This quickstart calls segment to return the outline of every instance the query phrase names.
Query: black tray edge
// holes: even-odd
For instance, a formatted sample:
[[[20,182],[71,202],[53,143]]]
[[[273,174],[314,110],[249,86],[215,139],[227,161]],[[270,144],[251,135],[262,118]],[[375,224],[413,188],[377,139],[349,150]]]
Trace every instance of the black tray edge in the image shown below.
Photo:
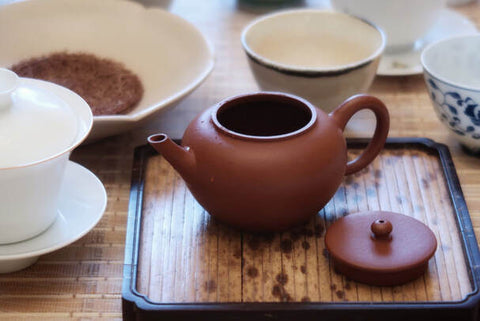
[[[337,320],[341,319],[370,320],[411,320],[479,320],[480,286],[480,253],[468,210],[450,152],[447,146],[426,138],[403,137],[387,139],[386,148],[401,148],[405,145],[415,145],[419,148],[426,148],[439,155],[456,215],[457,224],[462,236],[465,255],[469,261],[470,280],[473,285],[473,290],[463,301],[444,302],[372,303],[368,302],[330,303],[190,303],[167,304],[154,302],[134,289],[136,282],[142,202],[143,192],[144,162],[156,152],[148,145],[139,146],[135,150],[129,203],[122,289],[122,311],[124,320],[155,320],[160,319],[189,320],[193,318],[201,320],[289,320],[293,318],[308,319]],[[362,147],[370,140],[361,138],[347,139],[348,147]]]

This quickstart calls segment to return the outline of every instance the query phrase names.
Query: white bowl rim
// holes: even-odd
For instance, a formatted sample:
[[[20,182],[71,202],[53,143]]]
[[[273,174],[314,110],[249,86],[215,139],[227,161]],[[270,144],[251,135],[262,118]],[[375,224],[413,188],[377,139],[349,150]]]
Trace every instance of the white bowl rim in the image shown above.
[[[93,127],[93,115],[90,107],[83,98],[68,88],[47,81],[36,79],[19,77],[20,83],[23,83],[34,86],[41,89],[46,90],[62,91],[70,96],[77,101],[78,106],[82,106],[87,116],[85,120],[85,132],[66,148],[52,155],[38,160],[11,166],[1,167],[0,165],[0,172],[4,170],[11,170],[30,167],[58,158],[72,151],[82,143],[87,138]],[[53,94],[57,95],[54,91]]]
[[[378,26],[368,20],[352,15],[326,9],[287,9],[268,14],[254,20],[245,27],[242,32],[241,39],[242,45],[248,56],[268,67],[285,73],[302,74],[312,76],[327,74],[336,74],[359,68],[370,63],[382,54],[386,46],[386,36],[384,31]],[[306,67],[279,63],[257,54],[247,43],[246,38],[247,34],[254,25],[262,21],[278,16],[294,14],[300,14],[302,13],[325,14],[344,16],[364,23],[372,27],[380,33],[381,39],[381,44],[371,55],[366,58],[347,64],[329,67]]]
[[[107,5],[138,7],[145,11],[154,12],[157,14],[166,15],[170,18],[181,22],[186,29],[191,33],[195,33],[197,37],[203,41],[205,45],[208,57],[204,60],[202,72],[197,74],[188,84],[171,95],[162,100],[145,107],[137,111],[135,109],[125,114],[97,115],[93,115],[93,121],[94,125],[99,124],[129,123],[134,124],[145,119],[152,114],[162,111],[166,111],[173,104],[185,97],[199,87],[212,71],[215,65],[216,58],[213,44],[197,26],[187,19],[169,11],[163,8],[146,6],[145,4],[128,0],[111,0]],[[34,0],[23,0],[11,3],[4,6],[13,7],[23,5]],[[52,0],[53,3],[62,0]],[[97,1],[100,3],[104,1]]]
[[[475,34],[463,35],[455,36],[443,39],[432,43],[426,46],[421,55],[421,63],[424,70],[426,72],[441,82],[445,83],[445,84],[459,89],[473,91],[477,92],[480,91],[480,86],[476,87],[462,84],[458,82],[446,79],[445,77],[439,76],[437,72],[433,71],[427,64],[428,64],[426,56],[429,51],[434,50],[437,45],[443,44],[452,41],[469,39],[470,38],[478,38],[480,41],[480,32]]]

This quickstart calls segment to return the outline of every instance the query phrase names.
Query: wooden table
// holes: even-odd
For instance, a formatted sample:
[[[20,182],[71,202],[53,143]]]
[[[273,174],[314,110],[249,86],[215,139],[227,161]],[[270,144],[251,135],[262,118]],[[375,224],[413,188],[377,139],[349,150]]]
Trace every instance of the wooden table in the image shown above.
[[[233,0],[211,0],[207,1],[175,0],[170,9],[199,27],[213,45],[216,55],[216,65],[211,75],[198,89],[176,107],[141,127],[130,132],[78,148],[72,155],[72,159],[93,171],[103,182],[107,190],[109,201],[104,217],[94,230],[70,246],[40,258],[38,263],[24,271],[0,276],[0,320],[81,320],[98,319],[121,320],[121,291],[124,248],[132,162],[134,147],[145,143],[145,139],[149,134],[162,131],[179,138],[188,124],[197,113],[224,98],[236,94],[258,90],[247,64],[239,39],[242,28],[261,12],[244,7]],[[403,77],[377,77],[369,93],[382,99],[389,108],[392,119],[390,137],[401,136],[429,137],[450,147],[474,226],[476,235],[480,237],[480,163],[477,158],[466,155],[437,119],[430,103],[422,75]],[[369,136],[371,131],[370,120],[359,119],[350,125],[349,136]],[[480,27],[480,4],[473,3],[454,9],[470,18]],[[304,1],[307,6],[324,7],[324,1]]]

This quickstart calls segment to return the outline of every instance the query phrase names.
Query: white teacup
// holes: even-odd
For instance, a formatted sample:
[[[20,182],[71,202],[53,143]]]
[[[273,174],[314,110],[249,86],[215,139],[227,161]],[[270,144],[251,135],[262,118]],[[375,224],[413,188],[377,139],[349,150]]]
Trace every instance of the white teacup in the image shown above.
[[[366,19],[380,26],[385,32],[387,36],[387,52],[399,52],[413,49],[415,45],[429,30],[437,20],[442,9],[445,5],[445,0],[330,0],[333,8],[340,11]]]
[[[0,69],[0,149],[1,153],[0,164],[0,244],[19,242],[33,237],[47,229],[56,219],[58,212],[58,201],[62,182],[67,162],[71,151],[83,141],[91,130],[93,119],[92,113],[86,102],[79,96],[66,88],[47,82],[33,79],[19,78],[12,72],[6,69]]]
[[[254,21],[244,29],[241,40],[252,71],[260,88],[265,91],[279,91],[293,94],[304,98],[325,111],[330,111],[346,99],[356,94],[366,92],[374,79],[380,58],[385,46],[385,36],[379,28],[363,20],[342,13],[310,9],[288,10],[264,16]]]

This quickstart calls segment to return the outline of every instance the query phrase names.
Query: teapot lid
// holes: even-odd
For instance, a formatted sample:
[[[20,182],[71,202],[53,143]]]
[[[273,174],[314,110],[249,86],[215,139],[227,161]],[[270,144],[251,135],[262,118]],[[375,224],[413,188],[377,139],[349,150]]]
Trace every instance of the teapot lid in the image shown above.
[[[382,211],[372,211],[368,212],[356,213],[339,219],[328,228],[325,237],[325,244],[334,264],[335,269],[353,280],[373,285],[388,286],[401,284],[412,280],[422,275],[428,267],[428,261],[434,254],[437,246],[437,242],[434,234],[426,225],[411,217],[397,213]]]
[[[20,78],[13,72],[7,69],[0,68],[0,148],[2,155],[0,159],[0,169],[23,166],[45,160],[63,153],[71,149],[86,137],[91,127],[92,118],[90,108],[80,97],[72,92],[62,93],[68,89],[40,80]]]

